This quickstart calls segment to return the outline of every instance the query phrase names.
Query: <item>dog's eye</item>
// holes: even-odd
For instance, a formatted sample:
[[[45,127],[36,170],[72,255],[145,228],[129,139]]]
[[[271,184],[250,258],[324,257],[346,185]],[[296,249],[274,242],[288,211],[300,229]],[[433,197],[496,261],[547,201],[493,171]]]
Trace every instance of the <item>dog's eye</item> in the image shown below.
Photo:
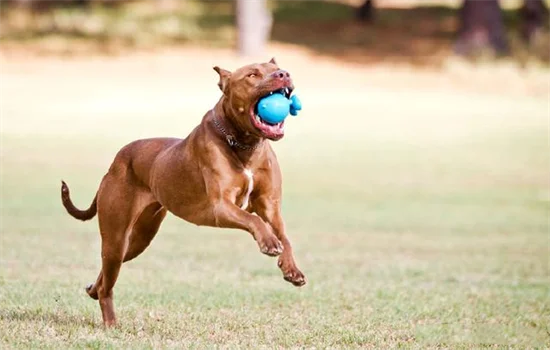
[[[253,78],[256,77],[256,74],[252,73],[248,75],[249,78]]]

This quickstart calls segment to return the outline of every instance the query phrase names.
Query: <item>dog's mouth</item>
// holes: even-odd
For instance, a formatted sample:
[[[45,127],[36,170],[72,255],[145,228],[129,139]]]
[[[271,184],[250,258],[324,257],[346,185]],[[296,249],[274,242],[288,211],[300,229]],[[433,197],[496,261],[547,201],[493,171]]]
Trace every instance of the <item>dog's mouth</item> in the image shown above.
[[[263,94],[257,98],[255,102],[251,105],[250,110],[251,123],[263,136],[271,140],[277,140],[281,139],[284,135],[284,120],[278,123],[274,124],[268,122],[262,119],[258,114],[257,105],[259,101],[263,98],[276,93],[283,94],[287,99],[291,97],[293,91],[293,87],[289,86],[285,86],[271,91],[266,94]]]

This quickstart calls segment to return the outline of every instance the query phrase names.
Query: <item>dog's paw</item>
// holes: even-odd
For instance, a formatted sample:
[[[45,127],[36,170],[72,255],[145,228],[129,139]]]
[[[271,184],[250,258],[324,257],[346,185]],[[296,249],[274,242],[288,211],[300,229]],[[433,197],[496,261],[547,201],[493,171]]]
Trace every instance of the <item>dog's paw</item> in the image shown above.
[[[87,293],[92,299],[97,300],[99,299],[98,296],[97,290],[93,288],[94,286],[94,284],[91,284],[85,287],[86,294]]]
[[[293,260],[289,260],[287,257],[281,256],[278,261],[278,265],[283,273],[283,279],[291,283],[295,286],[300,287],[306,284],[307,280],[303,273],[297,268]]]
[[[261,252],[269,256],[279,256],[283,251],[283,247],[281,243],[274,235],[270,235],[258,241],[258,244]]]
[[[300,287],[306,284],[307,280],[303,273],[297,269],[294,269],[289,272],[284,274],[284,280],[285,280],[291,283],[296,287]]]

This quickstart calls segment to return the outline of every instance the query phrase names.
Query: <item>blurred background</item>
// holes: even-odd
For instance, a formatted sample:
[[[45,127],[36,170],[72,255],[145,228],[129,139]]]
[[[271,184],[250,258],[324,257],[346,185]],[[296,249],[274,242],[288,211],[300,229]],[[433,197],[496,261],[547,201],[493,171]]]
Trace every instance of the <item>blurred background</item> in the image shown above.
[[[467,348],[485,346],[541,347],[548,342],[550,163],[549,146],[550,42],[547,0],[244,0],[226,1],[176,0],[138,1],[80,0],[76,1],[0,0],[0,229],[0,339],[3,348],[130,347],[257,347],[372,348],[445,346]],[[214,65],[233,70],[247,63],[268,61],[274,55],[280,66],[291,73],[305,110],[287,121],[285,138],[273,144],[284,174],[283,212],[299,265],[310,281],[299,291],[284,283],[274,261],[261,255],[247,233],[195,227],[169,215],[148,251],[123,267],[115,294],[122,327],[110,333],[102,332],[98,305],[87,298],[82,288],[94,280],[101,265],[97,222],[83,224],[67,216],[59,200],[60,179],[67,181],[77,207],[88,207],[117,150],[134,139],[161,136],[185,137],[220,97]]]
[[[319,53],[362,63],[373,63],[387,59],[424,64],[438,64],[451,53],[472,56],[490,55],[511,56],[522,62],[533,56],[547,63],[549,58],[548,35],[548,6],[544,0],[484,0],[480,1],[446,0],[352,0],[330,1],[306,0],[273,1],[156,0],[144,1],[130,0],[2,0],[1,34],[4,47],[33,44],[34,52],[73,54],[98,51],[112,53],[133,49],[152,49],[170,45],[180,46],[189,44],[236,48],[240,54],[256,54],[266,50],[266,45],[270,42],[300,45]]]

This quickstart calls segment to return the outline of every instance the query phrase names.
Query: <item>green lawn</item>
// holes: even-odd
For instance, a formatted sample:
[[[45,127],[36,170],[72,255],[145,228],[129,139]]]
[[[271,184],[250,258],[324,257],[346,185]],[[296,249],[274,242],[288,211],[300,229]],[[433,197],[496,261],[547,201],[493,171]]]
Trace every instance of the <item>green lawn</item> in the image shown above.
[[[87,111],[69,108],[58,114],[59,103],[22,105],[5,98],[2,110],[1,159],[1,210],[0,339],[2,348],[377,348],[472,348],[491,347],[543,348],[550,346],[549,260],[549,203],[548,101],[544,98],[515,98],[434,91],[399,92],[373,89],[360,98],[327,90],[321,97],[303,88],[304,113],[288,122],[286,138],[275,145],[284,175],[284,213],[299,265],[310,282],[300,290],[283,281],[275,259],[261,255],[248,233],[230,230],[199,228],[169,215],[149,250],[136,260],[124,265],[114,294],[120,327],[106,331],[102,328],[99,306],[84,293],[84,286],[94,281],[100,266],[97,221],[81,223],[68,216],[60,204],[60,179],[68,181],[78,207],[87,207],[116,150],[132,139],[145,136],[186,135],[210,104],[197,102],[183,119],[178,113],[139,114],[125,113],[122,106],[110,115],[98,113],[97,118],[74,118]],[[6,87],[5,93],[28,85]]]

